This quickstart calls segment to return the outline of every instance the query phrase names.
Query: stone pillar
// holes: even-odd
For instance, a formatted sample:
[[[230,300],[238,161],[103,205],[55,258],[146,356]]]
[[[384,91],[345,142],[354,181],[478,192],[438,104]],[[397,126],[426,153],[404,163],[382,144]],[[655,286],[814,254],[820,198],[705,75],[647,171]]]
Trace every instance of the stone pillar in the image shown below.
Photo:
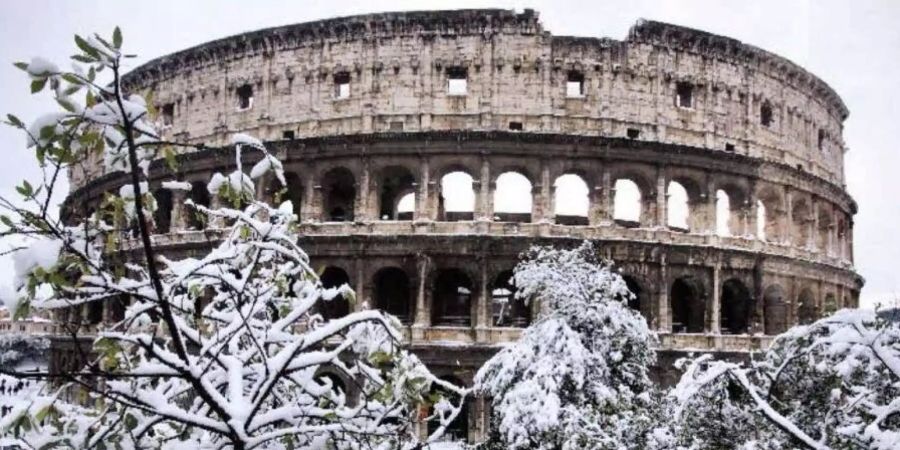
[[[807,220],[806,223],[809,238],[806,243],[805,247],[809,249],[816,249],[823,255],[827,255],[827,248],[818,249],[819,235],[820,231],[819,214],[819,203],[818,199],[813,199],[812,204],[812,218]],[[827,238],[823,244],[827,245]]]
[[[188,229],[188,216],[193,211],[184,204],[187,197],[187,192],[180,189],[174,189],[172,192],[172,212],[170,220],[170,231],[176,231]]]
[[[430,166],[427,158],[421,157],[419,167],[419,183],[417,187],[415,206],[415,215],[414,220],[426,220],[433,219],[432,210],[432,195],[430,187]]]
[[[543,223],[551,223],[554,221],[553,200],[553,187],[550,178],[549,166],[545,160],[541,160],[540,183],[535,185],[532,191],[534,195],[532,213],[534,222]]]
[[[488,159],[484,158],[481,165],[479,185],[480,188],[476,194],[475,216],[476,220],[492,221],[493,217],[493,199],[494,183],[491,177],[490,163]]]
[[[301,209],[301,222],[317,222],[322,221],[323,217],[322,208],[322,187],[318,184],[318,180],[313,175],[304,180],[305,186],[303,192],[304,193]],[[315,173],[313,170],[311,173]]]
[[[219,194],[212,194],[210,198],[210,209],[214,211],[218,209],[223,207],[224,200],[220,196]],[[219,216],[211,216],[208,224],[208,228],[218,229],[224,227],[224,219]]]
[[[746,200],[747,204],[744,205],[747,215],[744,222],[744,236],[751,236],[755,239],[759,238],[757,231],[758,223],[758,198],[756,192],[756,184],[755,180],[751,180],[748,184],[749,184]]]
[[[365,268],[365,260],[361,257],[356,257],[354,263],[355,279],[355,285],[354,287],[356,299],[355,305],[351,305],[351,310],[356,311],[361,311],[367,309],[373,309],[377,308],[377,305],[372,304],[366,289]]]
[[[717,335],[721,333],[721,307],[720,270],[720,265],[719,261],[716,261],[713,266],[712,277],[712,302],[710,310],[710,315],[708,323],[708,328],[710,332]]]
[[[660,253],[660,260],[659,279],[656,285],[659,287],[657,311],[658,311],[658,332],[671,333],[672,328],[668,294],[669,289],[667,281],[667,256],[664,251]]]
[[[792,231],[794,222],[793,211],[793,201],[792,192],[785,187],[784,202],[785,211],[781,211],[775,212],[779,217],[783,215],[787,220],[779,220],[780,224],[779,230],[780,238],[780,242],[787,243],[790,245],[794,245]]]
[[[491,315],[490,311],[491,297],[488,269],[488,260],[487,255],[478,255],[477,260],[479,267],[479,280],[477,281],[479,294],[476,301],[476,305],[473,305],[473,314],[475,318],[474,322],[476,329],[476,341],[481,342],[489,342],[488,330],[491,326]]]
[[[612,217],[613,213],[612,208],[613,193],[611,175],[608,169],[604,167],[601,174],[600,185],[594,187],[590,194],[590,206],[589,221],[590,225],[607,225],[612,223]]]
[[[657,169],[656,186],[656,199],[655,197],[656,212],[655,225],[664,228],[668,226],[667,215],[667,201],[668,197],[667,188],[667,177],[664,169],[660,167]]]
[[[717,204],[718,200],[716,186],[711,177],[707,173],[707,179],[705,189],[706,200],[703,205],[705,211],[701,219],[700,227],[696,231],[714,235],[718,235],[718,215]],[[738,214],[738,208],[731,204],[732,199],[729,196],[729,209],[728,226],[730,235],[739,235],[739,230],[732,229],[733,224],[737,222],[730,219]]]
[[[424,329],[430,327],[430,309],[426,299],[427,291],[427,279],[431,264],[431,258],[426,254],[420,252],[417,256],[418,286],[416,301],[415,315],[413,327],[413,339],[424,339]]]
[[[370,163],[367,157],[362,160],[362,172],[359,180],[357,184],[356,203],[354,214],[355,221],[368,221],[380,219],[377,209],[379,206],[377,201],[373,202],[370,195],[371,187],[371,182]]]

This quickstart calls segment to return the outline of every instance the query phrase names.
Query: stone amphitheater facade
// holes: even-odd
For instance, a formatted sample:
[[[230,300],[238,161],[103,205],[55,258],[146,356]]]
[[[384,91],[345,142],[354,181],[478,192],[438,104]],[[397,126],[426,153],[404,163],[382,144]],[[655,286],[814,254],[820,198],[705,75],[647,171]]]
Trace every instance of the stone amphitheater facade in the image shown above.
[[[126,75],[125,84],[130,91],[151,93],[165,138],[205,145],[203,149],[180,155],[180,171],[173,175],[160,160],[151,167],[151,189],[159,189],[155,242],[171,254],[203,253],[218,236],[217,224],[196,224],[184,205],[185,198],[214,206],[219,200],[206,194],[205,183],[213,172],[233,170],[234,154],[226,147],[233,132],[244,132],[263,139],[284,163],[290,186],[286,192],[301,220],[301,242],[327,283],[350,283],[363,301],[331,308],[326,314],[340,314],[351,308],[382,307],[403,319],[411,347],[440,374],[467,385],[480,364],[502,344],[515,338],[536,312],[516,301],[508,302],[509,274],[523,251],[536,244],[575,245],[587,238],[615,262],[638,297],[633,302],[660,336],[660,379],[670,379],[669,361],[691,348],[737,357],[766,346],[773,334],[837,308],[856,306],[863,279],[853,271],[852,238],[856,204],[845,190],[843,124],[849,111],[829,85],[790,61],[734,39],[660,22],[636,22],[624,40],[551,35],[532,10],[460,10],[374,14],[270,28],[217,40],[150,61]],[[62,210],[71,218],[97,208],[104,192],[116,192],[126,179],[123,173],[106,173],[98,160],[71,174],[72,191]],[[531,212],[508,213],[494,209],[499,177],[512,171],[529,180]],[[584,215],[556,214],[555,179],[576,174],[587,188],[589,207]],[[457,171],[469,176],[475,199],[472,211],[446,211],[441,179]],[[485,402],[477,398],[456,433],[474,439],[485,433]],[[626,181],[639,189],[639,214],[630,218],[617,217],[617,188]],[[669,204],[674,183],[686,192],[689,217],[683,226],[669,226]],[[119,308],[80,312],[79,320],[95,323],[114,318]],[[174,177],[196,184],[191,193],[161,190],[159,184]],[[271,181],[258,183],[259,196],[272,198],[274,190]],[[413,193],[413,211],[398,211],[399,199]],[[730,208],[724,220],[716,204],[726,195]]]

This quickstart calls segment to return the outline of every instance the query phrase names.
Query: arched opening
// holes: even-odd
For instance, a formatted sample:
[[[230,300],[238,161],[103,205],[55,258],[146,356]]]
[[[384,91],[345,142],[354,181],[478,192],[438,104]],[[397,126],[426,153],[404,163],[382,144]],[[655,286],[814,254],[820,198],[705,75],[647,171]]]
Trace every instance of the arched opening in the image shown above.
[[[809,205],[806,201],[801,199],[795,202],[792,206],[792,217],[791,238],[794,246],[804,248],[810,245],[809,235],[810,223],[812,219]]]
[[[622,275],[623,280],[632,296],[626,299],[627,305],[629,308],[644,314],[642,307],[644,304],[644,299],[643,297],[644,293],[642,288],[638,282],[634,277],[627,275]]]
[[[394,267],[381,268],[374,276],[375,293],[375,305],[377,309],[397,317],[402,323],[406,324],[410,323],[412,315],[410,280],[406,273],[402,269]]]
[[[169,189],[160,189],[153,192],[153,196],[156,203],[156,209],[153,214],[154,226],[154,232],[164,234],[170,232],[172,210],[173,206],[172,193]]]
[[[355,179],[352,173],[346,168],[341,167],[332,169],[325,174],[322,179],[321,186],[323,198],[323,206],[324,220],[334,222],[353,221],[354,219],[356,190]]]
[[[492,311],[493,325],[500,327],[527,327],[530,321],[530,306],[523,300],[515,296],[516,289],[513,283],[513,275],[512,271],[504,271],[497,276],[491,286]]]
[[[325,320],[341,318],[349,314],[350,310],[349,302],[343,295],[339,295],[329,300],[320,300],[320,312]],[[340,287],[344,285],[350,285],[350,279],[346,271],[338,267],[332,266],[328,266],[319,277],[323,287],[328,289]]]
[[[740,280],[734,279],[729,279],[723,283],[721,293],[721,324],[722,332],[726,334],[742,334],[749,332],[750,318],[752,307],[752,300],[748,289]]]
[[[506,172],[498,176],[496,183],[496,189],[494,195],[494,211],[495,219],[504,222],[531,222],[532,204],[532,184],[526,176],[516,172]]]
[[[764,304],[765,335],[777,335],[786,331],[788,323],[788,312],[783,289],[778,285],[770,285],[764,292],[763,300]]]
[[[642,195],[637,183],[629,179],[617,179],[614,185],[613,219],[621,225],[630,226],[640,226]]]
[[[822,253],[826,255],[831,255],[833,251],[831,243],[830,235],[832,231],[832,217],[827,208],[819,208],[818,215],[818,223],[819,229],[817,235],[817,241],[816,246],[820,251]]]
[[[292,210],[295,215],[300,218],[304,192],[302,181],[297,173],[293,172],[285,172],[284,176],[286,185],[281,187],[279,182],[276,180],[270,180],[273,185],[279,189],[284,189],[284,192],[280,199],[281,202],[287,201],[291,201]]]
[[[779,207],[782,203],[779,195],[772,189],[765,189],[759,194],[757,206],[757,223],[760,239],[770,242],[779,242],[782,238],[779,225],[779,213],[783,213],[784,209]]]
[[[667,190],[667,227],[680,231],[689,231],[688,219],[690,214],[689,207],[689,199],[687,191],[683,185],[676,181],[670,181]]]
[[[416,182],[411,172],[406,168],[399,166],[392,166],[382,169],[379,180],[379,220],[412,220],[412,213],[415,209],[415,190]]]
[[[471,325],[471,307],[473,295],[473,284],[470,278],[460,269],[444,269],[439,271],[434,284],[432,311],[432,321],[433,325],[467,326]]]
[[[678,278],[672,285],[670,291],[670,305],[672,321],[672,333],[701,333],[705,331],[705,301],[702,289],[698,283],[690,278]]]
[[[835,313],[838,309],[837,299],[834,293],[827,293],[824,299],[823,308],[823,312],[826,316]]]
[[[442,439],[447,441],[468,442],[469,416],[471,405],[471,396],[467,396],[464,400],[461,409],[458,414],[446,427],[443,434]],[[436,384],[433,386],[431,394],[438,396],[450,402],[454,405],[458,404],[460,400],[457,395]],[[432,435],[441,425],[439,418],[432,418],[428,423],[428,434]],[[440,379],[456,386],[466,386],[459,378],[452,376],[442,376]],[[431,414],[435,414],[432,409]]]
[[[93,325],[100,324],[103,320],[103,301],[96,300],[98,301],[91,301],[86,303],[87,307],[87,323]]]
[[[192,188],[188,196],[194,204],[206,207],[210,207],[210,195],[204,182],[200,181],[191,182]],[[207,219],[206,215],[193,208],[189,207],[185,209],[188,227],[195,230],[201,230],[206,227]]]
[[[798,298],[798,320],[799,324],[804,325],[814,322],[816,318],[816,310],[815,299],[812,291],[808,288],[804,288],[801,292]]]
[[[555,221],[558,224],[569,225],[588,225],[589,202],[589,188],[587,184],[580,176],[573,174],[564,174],[557,178],[554,183],[554,207]]]
[[[720,236],[727,237],[732,235],[731,224],[731,201],[728,193],[721,189],[716,190],[716,234]]]
[[[455,171],[444,175],[441,179],[441,197],[440,205],[441,219],[445,221],[464,221],[473,220],[474,216],[475,200],[475,194],[473,186],[474,178],[466,172],[459,171]]]

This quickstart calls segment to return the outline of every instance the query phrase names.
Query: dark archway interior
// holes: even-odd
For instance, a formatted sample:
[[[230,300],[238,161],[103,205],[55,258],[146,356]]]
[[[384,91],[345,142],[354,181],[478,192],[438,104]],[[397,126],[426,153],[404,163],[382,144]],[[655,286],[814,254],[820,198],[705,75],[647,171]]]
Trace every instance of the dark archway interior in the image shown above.
[[[101,323],[103,320],[103,301],[91,301],[87,303],[87,319],[88,323],[93,325]]]
[[[156,203],[156,209],[153,215],[155,227],[155,232],[160,233],[168,233],[171,226],[171,215],[173,206],[172,193],[169,189],[160,189],[153,193]]]
[[[354,221],[354,209],[356,192],[355,179],[352,173],[347,168],[336,168],[325,174],[321,183],[324,203],[324,208],[325,220],[335,222]]]
[[[812,323],[815,319],[816,313],[816,309],[814,295],[810,289],[806,288],[801,291],[798,300],[799,305],[798,310],[798,320],[799,324],[804,325]]]
[[[514,285],[511,271],[504,271],[497,276],[492,286],[491,294],[492,302],[492,316],[494,326],[511,327],[527,327],[530,321],[530,306],[523,300],[515,296],[516,289]]]
[[[728,334],[740,334],[745,333],[749,330],[750,320],[750,313],[752,309],[752,300],[748,290],[744,284],[740,281],[735,279],[731,279],[723,283],[721,294],[721,324],[722,332]]]
[[[379,270],[374,277],[375,287],[375,301],[376,307],[380,310],[388,313],[397,317],[402,323],[407,324],[411,322],[411,307],[410,280],[406,273],[401,269],[394,267],[390,267]]]
[[[350,310],[350,306],[348,301],[343,295],[339,295],[330,300],[320,300],[320,312],[325,319],[334,319],[343,317],[349,314]],[[350,281],[348,274],[342,269],[334,266],[330,266],[325,269],[320,277],[320,280],[324,288],[336,288],[346,284],[349,285]]]
[[[436,279],[433,294],[432,317],[432,324],[437,325],[466,326],[471,325],[471,306],[473,285],[469,277],[462,271],[458,269],[446,269],[440,271]]]
[[[206,207],[210,207],[210,195],[205,184],[199,181],[191,183],[192,188],[188,197],[197,205],[201,205]],[[201,230],[205,228],[206,224],[206,219],[204,215],[193,208],[188,207],[183,211],[187,216],[187,223],[190,228],[197,230]]]
[[[705,303],[700,287],[695,283],[688,279],[680,278],[673,283],[670,293],[670,302],[672,313],[672,332],[677,333],[702,333],[705,329]]]
[[[787,314],[788,311],[783,289],[777,285],[772,285],[765,290],[763,298],[764,302],[764,309],[765,331],[766,335],[776,335],[782,333],[787,330],[788,319]]]
[[[643,303],[642,293],[642,289],[638,282],[633,277],[626,275],[622,275],[622,277],[625,282],[628,289],[633,295],[632,297],[627,299],[627,306],[632,309],[641,312],[641,307]]]
[[[401,215],[398,211],[398,203],[402,197],[414,191],[415,185],[415,179],[411,173],[405,168],[396,166],[392,166],[385,169],[382,173],[380,183],[379,199],[380,203],[379,218],[383,220],[412,220],[412,213],[406,212]]]
[[[460,412],[448,425],[445,430],[444,436],[456,441],[468,442],[469,414],[471,406],[470,395],[464,401]],[[431,392],[437,394],[446,399],[455,405],[459,402],[458,396],[450,392],[435,384]],[[440,425],[439,419],[435,418],[428,421],[428,431],[429,435],[435,432]],[[441,379],[456,386],[466,386],[459,378],[452,376],[441,377]]]

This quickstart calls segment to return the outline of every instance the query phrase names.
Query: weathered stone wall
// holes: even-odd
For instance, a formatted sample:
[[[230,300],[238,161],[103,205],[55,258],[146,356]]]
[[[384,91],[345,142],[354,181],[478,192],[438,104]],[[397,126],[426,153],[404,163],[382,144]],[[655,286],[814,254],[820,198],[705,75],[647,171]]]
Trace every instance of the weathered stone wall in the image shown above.
[[[842,123],[848,112],[836,94],[824,83],[787,60],[733,40],[677,26],[653,22],[636,23],[626,40],[559,37],[543,30],[535,12],[516,13],[499,9],[416,13],[376,14],[268,29],[216,41],[155,60],[133,71],[125,80],[134,91],[150,91],[159,109],[170,105],[174,113],[165,135],[213,145],[224,144],[232,131],[250,132],[266,140],[281,139],[287,131],[298,137],[387,132],[402,126],[404,131],[449,130],[507,130],[512,122],[520,122],[524,131],[624,137],[630,128],[639,131],[638,139],[698,147],[717,152],[728,151],[787,164],[839,185],[843,183]],[[465,95],[448,95],[448,69],[466,69],[468,86]],[[572,72],[584,78],[582,96],[567,96],[566,81]],[[676,106],[677,84],[686,83],[693,90],[690,108]],[[349,75],[349,97],[335,98],[335,74]],[[239,109],[238,90],[245,85],[253,90],[252,108]],[[766,127],[760,123],[763,102],[770,106],[773,121]],[[72,173],[74,185],[84,184],[85,173]]]

